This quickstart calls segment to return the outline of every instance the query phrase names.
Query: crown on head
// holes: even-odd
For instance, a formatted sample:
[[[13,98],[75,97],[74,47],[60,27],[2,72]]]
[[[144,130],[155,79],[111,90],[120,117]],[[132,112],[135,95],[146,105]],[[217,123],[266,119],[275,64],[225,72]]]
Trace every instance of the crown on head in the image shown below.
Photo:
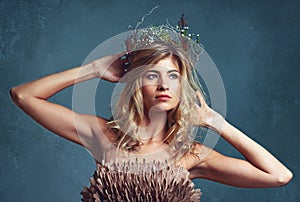
[[[189,33],[189,27],[187,26],[186,19],[182,13],[180,20],[175,28],[167,22],[166,25],[155,26],[151,26],[146,28],[140,29],[134,28],[131,35],[124,41],[126,48],[127,54],[121,57],[121,63],[124,67],[126,72],[130,64],[130,59],[131,53],[137,50],[146,49],[152,44],[156,42],[163,42],[173,46],[176,48],[181,49],[186,55],[190,61],[194,65],[198,60],[199,56],[203,53],[204,49],[203,45],[200,43],[200,39],[199,34]]]

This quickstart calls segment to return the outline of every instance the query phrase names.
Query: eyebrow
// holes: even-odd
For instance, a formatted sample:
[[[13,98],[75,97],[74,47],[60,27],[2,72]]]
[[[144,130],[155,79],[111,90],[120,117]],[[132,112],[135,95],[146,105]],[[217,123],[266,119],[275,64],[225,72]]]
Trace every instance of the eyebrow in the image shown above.
[[[179,71],[174,69],[172,70],[167,71],[167,73],[175,72],[179,73]],[[151,72],[158,73],[159,75],[160,72],[156,70],[149,70],[146,72]]]

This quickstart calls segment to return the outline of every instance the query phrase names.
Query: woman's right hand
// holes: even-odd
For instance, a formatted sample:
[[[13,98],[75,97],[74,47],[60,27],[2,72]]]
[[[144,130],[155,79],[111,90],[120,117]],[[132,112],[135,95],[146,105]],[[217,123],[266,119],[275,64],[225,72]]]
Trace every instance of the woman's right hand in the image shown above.
[[[92,62],[93,67],[97,78],[99,78],[112,82],[118,82],[124,74],[125,73],[124,68],[121,64],[120,57],[124,55],[125,53],[126,52],[121,52],[123,53],[120,53],[108,56],[103,57]]]

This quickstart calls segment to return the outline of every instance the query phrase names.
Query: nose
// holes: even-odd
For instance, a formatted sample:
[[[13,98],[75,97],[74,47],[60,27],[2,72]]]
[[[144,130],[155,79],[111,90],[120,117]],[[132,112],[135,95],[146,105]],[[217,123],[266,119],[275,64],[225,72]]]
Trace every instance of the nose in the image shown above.
[[[161,78],[160,78],[157,88],[157,90],[161,91],[168,90],[169,90],[168,84],[167,83],[165,79]]]

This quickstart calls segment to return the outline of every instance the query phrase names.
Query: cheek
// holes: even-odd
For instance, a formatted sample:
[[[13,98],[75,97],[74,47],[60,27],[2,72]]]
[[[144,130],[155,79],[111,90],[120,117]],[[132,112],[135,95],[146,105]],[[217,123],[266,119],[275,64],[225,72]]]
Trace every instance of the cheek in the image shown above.
[[[172,85],[170,85],[170,89],[175,95],[180,96],[181,92],[181,87],[182,87],[179,81],[175,81],[177,82],[172,82]]]
[[[143,97],[148,98],[146,97],[150,97],[154,94],[155,88],[153,86],[149,85],[145,85],[142,87],[142,91]]]

